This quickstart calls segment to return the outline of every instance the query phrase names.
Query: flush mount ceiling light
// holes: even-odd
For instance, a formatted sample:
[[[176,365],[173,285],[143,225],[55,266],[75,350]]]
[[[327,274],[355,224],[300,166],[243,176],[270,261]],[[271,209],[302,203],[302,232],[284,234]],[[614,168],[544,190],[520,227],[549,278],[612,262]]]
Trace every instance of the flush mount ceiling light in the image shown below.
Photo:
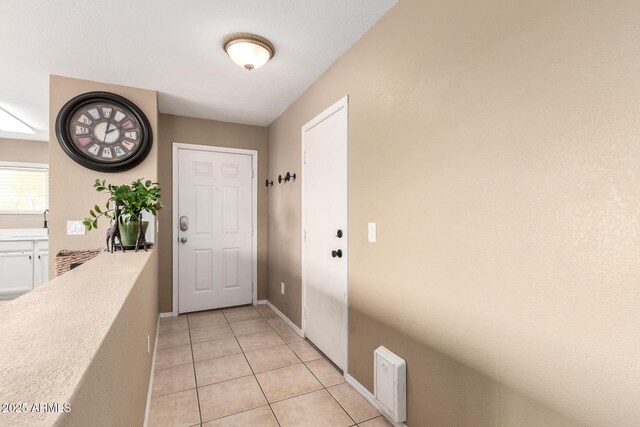
[[[240,66],[248,70],[256,69],[262,66],[274,56],[275,50],[272,44],[265,38],[254,34],[246,33],[235,33],[224,38],[223,47],[225,51],[234,62]]]
[[[23,122],[17,118],[1,108],[0,109],[0,131],[12,133],[16,133],[35,134],[34,129],[27,125]]]

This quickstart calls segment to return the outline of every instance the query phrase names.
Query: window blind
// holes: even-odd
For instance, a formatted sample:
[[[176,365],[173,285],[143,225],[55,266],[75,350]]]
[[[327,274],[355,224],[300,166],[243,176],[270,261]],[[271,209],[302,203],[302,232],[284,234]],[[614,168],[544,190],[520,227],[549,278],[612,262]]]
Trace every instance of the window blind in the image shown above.
[[[4,166],[0,165],[0,214],[18,214],[41,213],[48,208],[49,188],[49,173],[47,168],[27,166]]]

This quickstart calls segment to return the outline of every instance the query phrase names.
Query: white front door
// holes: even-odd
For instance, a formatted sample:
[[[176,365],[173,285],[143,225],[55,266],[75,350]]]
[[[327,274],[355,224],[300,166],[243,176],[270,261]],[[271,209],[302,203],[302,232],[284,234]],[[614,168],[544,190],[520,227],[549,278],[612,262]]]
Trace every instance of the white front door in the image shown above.
[[[173,219],[177,222],[178,256],[179,279],[178,312],[183,313],[252,303],[253,290],[253,213],[253,163],[251,155],[179,148],[178,153],[178,217]]]
[[[348,314],[347,291],[347,177],[348,103],[345,97],[303,127],[303,255],[303,283],[306,312],[304,326],[307,337],[340,368],[346,371],[347,365]]]

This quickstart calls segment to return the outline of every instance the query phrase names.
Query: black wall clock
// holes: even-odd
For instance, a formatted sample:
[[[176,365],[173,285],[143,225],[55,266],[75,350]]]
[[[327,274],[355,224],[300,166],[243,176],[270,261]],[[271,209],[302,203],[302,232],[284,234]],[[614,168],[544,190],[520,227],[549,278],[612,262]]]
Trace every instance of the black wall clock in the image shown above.
[[[57,139],[66,154],[79,164],[90,169],[103,172],[117,172],[130,169],[141,163],[149,153],[153,142],[152,131],[148,120],[140,108],[122,96],[107,92],[90,92],[75,97],[66,103],[57,116],[55,127]]]

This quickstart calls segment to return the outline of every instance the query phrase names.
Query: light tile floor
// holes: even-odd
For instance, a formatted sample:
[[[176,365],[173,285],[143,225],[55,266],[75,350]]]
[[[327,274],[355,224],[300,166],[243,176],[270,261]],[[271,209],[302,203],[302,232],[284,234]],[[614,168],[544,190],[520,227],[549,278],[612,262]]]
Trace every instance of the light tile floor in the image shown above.
[[[360,395],[348,384],[338,370],[308,342],[304,340],[267,306],[235,308],[203,312],[161,319],[156,357],[149,426],[202,427],[242,426],[262,427],[312,427],[316,426],[339,427],[359,426],[364,427],[385,427],[391,425]]]

